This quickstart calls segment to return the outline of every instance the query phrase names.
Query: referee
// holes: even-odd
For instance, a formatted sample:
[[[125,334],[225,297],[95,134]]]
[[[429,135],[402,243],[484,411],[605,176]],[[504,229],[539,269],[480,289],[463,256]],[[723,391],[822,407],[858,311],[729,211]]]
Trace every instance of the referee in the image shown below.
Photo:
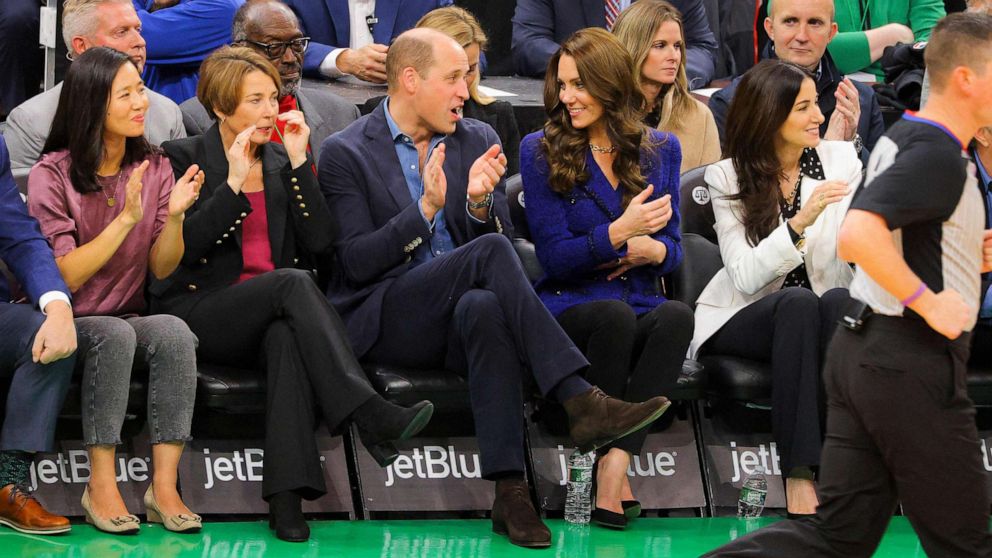
[[[992,536],[989,531],[989,500],[972,405],[965,387],[970,334],[977,317],[981,272],[992,270],[992,231],[985,231],[984,203],[976,179],[976,168],[965,149],[978,128],[992,124],[992,15],[968,13],[949,15],[935,26],[925,55],[933,89],[925,109],[898,122],[879,140],[870,158],[865,183],[853,201],[838,238],[839,256],[858,265],[850,291],[853,301],[830,345],[824,373],[828,399],[827,433],[821,461],[820,505],[814,518],[780,522],[736,540],[706,556],[773,557],[867,557],[873,554],[899,501],[929,557],[992,557]]]

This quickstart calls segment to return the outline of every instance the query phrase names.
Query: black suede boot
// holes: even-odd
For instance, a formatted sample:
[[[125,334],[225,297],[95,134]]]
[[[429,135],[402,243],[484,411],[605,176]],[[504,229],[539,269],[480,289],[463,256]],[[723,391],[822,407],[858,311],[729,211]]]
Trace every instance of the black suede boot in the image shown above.
[[[399,454],[393,443],[411,438],[421,431],[431,419],[434,408],[430,401],[422,401],[410,407],[403,407],[389,402],[377,395],[373,397],[353,412],[351,417],[357,428],[362,443],[381,467],[386,467],[396,460]]]
[[[278,538],[290,542],[304,542],[308,540],[310,535],[310,529],[303,515],[301,497],[292,491],[275,493],[269,500],[269,529],[274,529]]]

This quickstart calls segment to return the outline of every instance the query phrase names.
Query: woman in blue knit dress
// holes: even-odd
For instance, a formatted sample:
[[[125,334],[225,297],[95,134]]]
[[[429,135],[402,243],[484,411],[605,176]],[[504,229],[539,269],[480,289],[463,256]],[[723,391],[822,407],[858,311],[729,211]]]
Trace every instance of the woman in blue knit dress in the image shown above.
[[[544,98],[548,120],[543,130],[526,136],[521,145],[521,164],[527,219],[545,275],[535,286],[540,297],[591,363],[586,377],[610,395],[638,402],[671,391],[677,380],[693,331],[693,313],[685,304],[665,299],[660,278],[674,270],[681,262],[678,204],[680,146],[674,135],[646,128],[640,121],[643,98],[632,74],[629,55],[615,37],[600,28],[580,30],[565,41],[550,62],[545,81]],[[641,511],[626,478],[631,454],[639,454],[647,432],[642,430],[598,451],[596,502],[592,520],[607,527],[622,528]]]

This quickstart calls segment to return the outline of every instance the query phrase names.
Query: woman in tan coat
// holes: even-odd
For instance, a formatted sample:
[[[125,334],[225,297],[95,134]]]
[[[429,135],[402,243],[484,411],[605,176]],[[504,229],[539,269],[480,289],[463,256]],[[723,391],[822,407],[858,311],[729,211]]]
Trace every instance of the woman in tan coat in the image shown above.
[[[621,13],[612,31],[632,55],[635,73],[647,102],[645,121],[650,126],[675,134],[681,144],[682,152],[681,172],[720,160],[721,155],[718,132],[712,114],[706,105],[693,98],[688,89],[685,67],[686,62],[682,19],[679,11],[665,0],[639,0]]]

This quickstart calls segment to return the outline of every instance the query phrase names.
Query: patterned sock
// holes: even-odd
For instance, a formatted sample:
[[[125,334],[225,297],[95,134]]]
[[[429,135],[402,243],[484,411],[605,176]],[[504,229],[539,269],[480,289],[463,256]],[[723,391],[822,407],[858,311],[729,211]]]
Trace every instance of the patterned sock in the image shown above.
[[[0,487],[6,486],[12,484],[19,485],[28,483],[30,478],[30,467],[33,458],[33,454],[17,450],[0,451]]]

